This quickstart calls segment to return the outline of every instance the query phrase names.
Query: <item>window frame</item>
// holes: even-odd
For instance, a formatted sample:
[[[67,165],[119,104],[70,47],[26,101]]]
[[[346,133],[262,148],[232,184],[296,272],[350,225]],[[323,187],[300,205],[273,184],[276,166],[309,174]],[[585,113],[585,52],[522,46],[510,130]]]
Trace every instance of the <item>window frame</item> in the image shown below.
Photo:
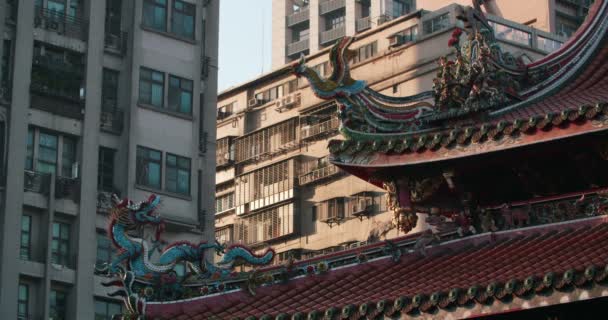
[[[145,27],[156,31],[167,32],[168,28],[169,10],[170,6],[169,5],[170,0],[143,0],[142,7],[142,25]],[[158,8],[164,11],[164,20],[161,27],[155,24],[160,21],[155,21],[156,19],[155,15]],[[147,22],[146,15],[146,8],[150,8],[147,6],[151,6],[153,10],[153,16],[151,17],[152,21],[148,21]],[[164,5],[158,3],[159,1],[163,1]],[[148,22],[152,22],[149,25]]]
[[[52,225],[51,236],[51,263],[66,266],[71,266],[70,261],[70,254],[71,250],[70,241],[71,236],[70,232],[71,226],[69,223],[61,221],[53,221]],[[62,244],[66,246],[66,252],[62,253],[60,248]],[[67,238],[63,238],[63,231],[65,227],[67,230]],[[58,236],[55,235],[55,225],[58,225],[59,230],[58,232]],[[57,249],[53,249],[53,244],[58,242]]]
[[[27,261],[31,260],[31,248],[32,220],[32,216],[24,214],[21,216],[20,237],[20,259]],[[27,243],[24,244],[23,240],[24,232],[27,236]],[[24,221],[27,217],[27,230],[24,230]],[[25,255],[23,254],[25,250]]]
[[[195,4],[180,0],[173,0],[172,3],[170,15],[171,25],[171,33],[179,37],[192,40],[195,39],[196,31],[196,4]],[[175,30],[176,26],[175,24],[176,18],[176,13],[183,15],[187,17],[192,17],[192,34],[185,34],[179,33]],[[191,8],[190,14],[187,9],[178,9],[176,6],[177,3],[182,3],[185,8]]]
[[[49,307],[49,315],[55,319],[54,315],[57,315],[57,320],[62,320],[66,319],[67,303],[67,293],[63,290],[59,290],[51,287]],[[58,299],[59,296],[62,299]],[[52,297],[55,296],[55,299]]]
[[[29,285],[21,282],[19,283],[17,301],[18,313],[17,318],[20,320],[24,320],[29,318],[29,304],[30,290]],[[25,299],[22,299],[21,292],[22,294],[22,287],[25,291]],[[25,312],[21,312],[20,307],[24,305]]]
[[[192,115],[193,105],[193,101],[194,81],[192,80],[181,77],[175,75],[169,74],[168,89],[168,98],[167,109],[171,111],[188,115]],[[184,93],[189,94],[189,106],[187,111],[182,110],[184,106],[180,103],[182,102],[181,98]],[[177,95],[177,103],[174,109],[171,102],[174,95]],[[173,84],[173,80],[178,82],[178,86],[176,88]]]
[[[159,150],[138,145],[136,148],[136,184],[142,186],[155,189],[156,190],[162,190],[163,178],[163,152]],[[142,181],[140,177],[142,173],[141,172],[142,169],[140,165],[149,163],[147,162],[158,163],[159,169],[159,177],[158,186],[153,185],[148,182]],[[148,160],[143,164],[140,159],[140,150],[145,151],[150,151],[159,153],[160,159],[159,160],[147,158],[143,160]],[[146,176],[146,180],[150,180],[147,178]]]
[[[191,196],[191,188],[192,162],[190,158],[181,156],[167,152],[165,159],[165,183],[164,190],[173,193],[187,196]],[[186,168],[180,165],[180,160],[187,160],[188,164],[187,173],[188,171],[188,179],[187,183],[188,189],[186,192],[182,192],[179,190],[180,180],[180,170],[185,172]],[[175,170],[175,190],[171,190],[169,186],[170,186],[171,182],[169,181],[171,178],[173,170]],[[175,160],[175,165],[170,164],[169,158],[174,156]]]
[[[161,109],[165,109],[165,72],[160,71],[142,66],[140,66],[139,81],[138,99],[138,103],[155,108]],[[160,85],[161,89],[160,105],[153,104],[153,88],[156,84],[156,86]],[[150,86],[149,97],[142,97],[142,92],[143,84],[146,84]],[[162,76],[162,81],[153,79],[156,72]],[[147,71],[151,75],[148,77],[144,77]]]

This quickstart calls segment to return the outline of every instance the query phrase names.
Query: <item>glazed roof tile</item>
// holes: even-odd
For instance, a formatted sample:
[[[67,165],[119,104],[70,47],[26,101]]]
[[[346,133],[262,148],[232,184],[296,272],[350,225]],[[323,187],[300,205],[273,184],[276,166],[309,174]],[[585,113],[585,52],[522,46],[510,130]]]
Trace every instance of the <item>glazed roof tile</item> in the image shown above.
[[[555,274],[557,280],[562,274],[565,280],[569,272],[579,274],[571,281],[579,281],[584,273],[601,270],[595,277],[607,277],[605,266],[608,261],[608,220],[605,216],[554,225],[479,235],[429,247],[425,258],[418,252],[405,253],[398,262],[386,257],[333,269],[321,274],[312,274],[299,277],[282,284],[273,284],[257,288],[255,297],[245,290],[229,292],[217,295],[162,304],[148,304],[147,315],[154,319],[245,319],[250,317],[274,319],[283,314],[286,318],[298,312],[309,314],[317,310],[323,313],[334,308],[340,312],[347,312],[352,304],[357,310],[363,304],[369,304],[378,310],[380,301],[389,301],[393,310],[399,301],[415,301],[414,297],[422,297],[426,304],[413,303],[409,307],[426,308],[433,299],[434,293],[445,298],[457,287],[462,293],[475,286],[488,293],[490,286],[495,294],[504,293],[509,282],[518,284],[518,290],[524,290],[526,281],[534,282],[537,290],[546,284],[545,278]],[[483,299],[484,294],[473,296],[460,294],[461,299]],[[564,285],[559,281],[555,280],[552,285]],[[367,248],[361,247],[363,253]]]

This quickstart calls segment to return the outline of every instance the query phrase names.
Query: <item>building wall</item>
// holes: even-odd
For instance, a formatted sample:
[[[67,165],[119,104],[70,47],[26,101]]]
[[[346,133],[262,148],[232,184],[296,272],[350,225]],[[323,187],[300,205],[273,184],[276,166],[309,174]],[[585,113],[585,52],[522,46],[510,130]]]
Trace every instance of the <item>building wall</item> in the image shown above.
[[[43,11],[35,10],[33,1],[20,1],[17,9],[12,16],[13,1],[0,0],[0,36],[11,43],[10,48],[0,41],[0,53],[10,52],[7,65],[0,66],[0,75],[5,73],[8,81],[2,83],[0,94],[0,122],[5,131],[1,132],[0,217],[1,250],[0,263],[0,319],[16,319],[18,312],[17,304],[19,284],[27,284],[29,289],[26,318],[31,319],[48,319],[51,314],[50,298],[52,290],[59,289],[67,294],[66,319],[93,319],[95,315],[95,302],[108,300],[108,289],[100,285],[104,278],[93,273],[98,251],[97,233],[107,228],[107,191],[98,190],[98,152],[100,147],[114,148],[113,191],[136,201],[142,200],[152,193],[160,194],[163,200],[159,212],[169,222],[164,239],[170,242],[179,239],[195,241],[213,241],[213,197],[208,196],[215,186],[215,118],[205,116],[214,113],[217,102],[217,57],[219,1],[184,0],[195,7],[195,33],[193,39],[183,39],[171,32],[171,20],[167,19],[167,32],[154,31],[143,26],[143,0],[122,1],[118,41],[113,41],[106,29],[106,6],[110,1],[85,0],[78,16],[84,23],[74,25],[63,22],[45,24]],[[54,48],[82,56],[82,98],[81,113],[66,113],[72,102],[53,103],[58,92],[50,81],[46,93],[35,96],[30,85],[39,81],[30,75],[37,65],[34,44],[45,46],[46,58]],[[35,171],[41,168],[37,164],[32,172],[25,170],[27,147],[28,127],[41,133],[48,132],[61,137],[71,137],[77,141],[75,155],[77,176],[73,179],[64,179],[61,172],[47,176]],[[165,181],[167,153],[190,158],[190,194],[182,195],[138,185],[136,177],[137,159],[137,145],[162,150],[163,163],[161,180]],[[168,102],[169,74],[192,81],[192,114],[178,114],[142,105],[139,100],[141,66],[165,72],[165,107]],[[69,223],[68,239],[69,257],[66,263],[52,263],[51,244],[54,236],[52,222]],[[108,110],[103,104],[103,68],[118,71],[116,109]],[[31,217],[29,258],[21,257],[20,252],[22,232],[20,226],[24,215]],[[35,133],[34,163],[41,157],[40,134]],[[62,151],[65,147],[60,143],[57,149],[57,161],[62,163]],[[71,189],[64,189],[62,181],[75,182]]]
[[[310,0],[305,19],[298,23],[290,23],[290,19],[298,15],[294,10],[294,3],[302,3],[302,0],[273,0],[273,33],[272,64],[273,68],[278,68],[284,64],[297,59],[302,54],[313,54],[331,45],[332,42],[322,43],[321,34],[325,29],[325,19],[333,13],[320,12],[322,4],[328,2],[336,4],[340,9],[331,12],[343,12],[345,29],[344,35],[353,36],[381,26],[388,21],[398,18],[394,5],[394,0],[369,0],[369,10],[363,10],[364,2],[349,0]],[[562,24],[578,26],[586,14],[590,1],[544,0],[533,1],[521,0],[493,0],[484,2],[483,8],[486,13],[537,29],[546,32],[557,33],[565,39],[571,35],[569,27],[564,34]],[[421,10],[432,12],[451,4],[472,5],[472,0],[410,0],[410,12]],[[292,53],[289,48],[291,43],[295,41],[292,36],[292,29],[305,28],[307,24],[309,31],[308,45]]]
[[[328,155],[327,140],[340,138],[336,127],[324,135],[311,136],[314,125],[306,119],[327,119],[318,111],[324,107],[329,108],[328,114],[335,116],[336,107],[314,95],[306,81],[298,80],[292,75],[289,64],[270,73],[263,75],[239,87],[220,93],[218,108],[233,103],[237,106],[232,114],[217,122],[217,138],[235,137],[230,156],[233,161],[217,165],[217,199],[233,192],[237,195],[232,207],[221,204],[221,209],[216,214],[216,236],[222,241],[242,242],[259,247],[270,245],[280,254],[277,263],[286,258],[288,250],[298,249],[311,255],[356,245],[369,240],[374,241],[389,225],[393,214],[386,209],[386,196],[383,190],[357,178],[343,174],[328,175],[323,179],[311,182],[307,175],[314,171],[306,164]],[[373,89],[388,95],[407,96],[431,89],[438,65],[436,61],[441,57],[452,53],[447,44],[454,26],[463,27],[455,18],[456,5],[449,5],[424,15],[403,16],[360,34],[350,47],[354,49],[375,43],[377,50],[373,55],[351,65],[352,78],[366,80]],[[503,48],[516,56],[531,60],[543,57],[548,51],[538,47],[537,36],[557,40],[561,39],[547,33],[494,16],[490,16],[491,21],[527,32],[529,41],[508,38],[501,41]],[[346,214],[344,218],[328,222],[321,221],[324,203],[335,198],[350,198],[360,193],[368,194],[374,200],[369,215],[359,218]],[[294,180],[293,197],[277,189],[276,195],[268,196],[267,188],[283,174],[275,165],[289,159],[295,159],[299,171],[288,179]],[[267,225],[282,227],[284,218],[275,219],[269,212],[286,204],[294,204],[294,233],[286,235]],[[297,89],[289,94],[283,88],[283,97],[266,102],[251,101],[257,94],[297,80]],[[247,228],[258,236],[267,233],[266,240],[252,242],[239,235],[239,225],[248,221],[258,221],[258,229]],[[264,135],[269,137],[270,152],[245,161],[238,156],[240,150],[259,150]],[[238,203],[239,193],[266,202],[266,206],[249,211]],[[448,13],[448,23],[443,28],[426,32],[424,23]],[[327,62],[329,48],[306,57],[307,65],[311,67]],[[395,44],[395,34],[418,27],[418,37],[413,41]],[[283,139],[281,126],[288,119],[297,119],[296,138],[285,132]],[[298,102],[287,108],[283,101],[291,96]],[[398,230],[390,230],[385,237],[390,238],[400,235]],[[330,169],[320,166],[317,177],[322,177]],[[272,148],[273,139],[282,141],[282,148]],[[243,185],[257,184],[263,186],[252,191]],[[268,177],[251,174],[265,171],[274,172]],[[420,217],[419,229],[425,228],[424,218]],[[223,238],[227,230],[232,230],[232,237]],[[258,146],[246,144],[249,140],[258,141]]]

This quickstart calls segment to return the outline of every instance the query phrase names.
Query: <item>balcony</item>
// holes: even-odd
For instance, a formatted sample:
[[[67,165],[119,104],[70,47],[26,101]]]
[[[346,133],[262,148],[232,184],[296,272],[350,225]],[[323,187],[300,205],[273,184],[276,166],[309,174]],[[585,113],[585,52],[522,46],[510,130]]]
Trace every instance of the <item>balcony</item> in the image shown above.
[[[109,50],[112,52],[122,55],[126,54],[127,49],[128,45],[128,33],[123,31],[118,34],[105,33],[104,42],[105,49]]]
[[[303,126],[301,129],[301,138],[303,141],[308,140],[314,140],[322,138],[327,135],[335,132],[338,130],[340,123],[339,118],[333,117],[328,120],[309,126]]]
[[[17,16],[18,4],[18,0],[8,0],[6,1],[5,22],[14,24],[15,22],[16,24]]]
[[[45,195],[49,195],[50,187],[51,175],[47,173],[43,173],[26,170],[24,174],[24,190],[27,191],[38,193]]]
[[[121,135],[123,129],[124,117],[124,111],[120,110],[116,108],[102,108],[101,114],[100,125],[100,129],[107,132]]]
[[[287,47],[287,54],[288,56],[292,56],[303,52],[309,49],[309,38],[302,40],[288,44]]]
[[[70,199],[75,202],[79,202],[80,192],[80,182],[78,178],[71,178],[67,177],[57,176],[55,183],[55,199]]]
[[[40,28],[60,34],[71,38],[75,38],[83,41],[87,41],[87,30],[88,22],[78,17],[67,15],[65,13],[41,7],[35,7],[34,27]]]
[[[310,11],[309,8],[305,8],[293,13],[293,14],[287,16],[286,19],[286,25],[289,27],[305,22],[309,20]]]
[[[345,28],[344,26],[332,29],[322,32],[320,36],[320,44],[325,45],[335,41],[345,36]]]
[[[328,0],[320,3],[319,8],[319,14],[323,15],[342,8],[345,8],[346,1],[344,0]]]
[[[336,176],[342,172],[339,168],[334,165],[329,164],[323,167],[318,168],[314,169],[309,172],[304,174],[299,177],[299,185],[303,185],[315,183],[322,181],[328,178]]]
[[[76,65],[54,60],[46,56],[36,56],[33,63],[30,89],[31,95],[31,107],[70,118],[77,119],[82,119],[84,110],[84,100],[81,99],[81,91],[83,87],[84,77],[84,66],[80,65]]]
[[[369,16],[358,19],[356,22],[356,32],[360,32],[371,28],[371,20]]]

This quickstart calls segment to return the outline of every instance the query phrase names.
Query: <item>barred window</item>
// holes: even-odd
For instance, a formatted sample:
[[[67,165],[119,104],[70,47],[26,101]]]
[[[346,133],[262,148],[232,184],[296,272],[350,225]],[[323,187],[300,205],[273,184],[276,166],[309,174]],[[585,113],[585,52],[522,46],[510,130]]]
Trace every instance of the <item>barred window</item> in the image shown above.
[[[262,129],[241,137],[236,140],[236,162],[243,162],[258,157],[269,155],[283,150],[290,147],[295,146],[297,136],[296,131],[298,127],[298,118],[291,119],[269,127]]]
[[[290,159],[254,171],[243,175],[237,178],[237,184],[235,190],[236,198],[237,214],[242,214],[250,211],[255,210],[292,198],[293,194],[295,169],[295,159]]]
[[[216,197],[216,214],[219,213],[224,212],[230,209],[234,208],[234,200],[235,196],[234,191],[230,193],[226,194]]]
[[[161,172],[162,152],[148,148],[139,146],[137,148],[137,164],[136,169],[137,177],[136,182],[141,185],[159,189],[161,189]]]
[[[219,243],[224,244],[230,244],[233,242],[232,235],[233,231],[231,227],[227,227],[229,228],[224,228],[216,230],[215,234],[215,238]]]
[[[234,159],[234,152],[233,137],[225,137],[217,140],[216,147],[216,162],[217,166],[225,165],[231,163]]]
[[[190,178],[191,160],[188,158],[175,155],[167,153],[166,166],[166,179],[165,186],[166,190],[172,192],[186,195],[190,195]]]
[[[290,235],[294,233],[294,207],[292,203],[265,210],[249,217],[240,219],[235,222],[235,238],[236,240],[249,245],[271,240]]]

